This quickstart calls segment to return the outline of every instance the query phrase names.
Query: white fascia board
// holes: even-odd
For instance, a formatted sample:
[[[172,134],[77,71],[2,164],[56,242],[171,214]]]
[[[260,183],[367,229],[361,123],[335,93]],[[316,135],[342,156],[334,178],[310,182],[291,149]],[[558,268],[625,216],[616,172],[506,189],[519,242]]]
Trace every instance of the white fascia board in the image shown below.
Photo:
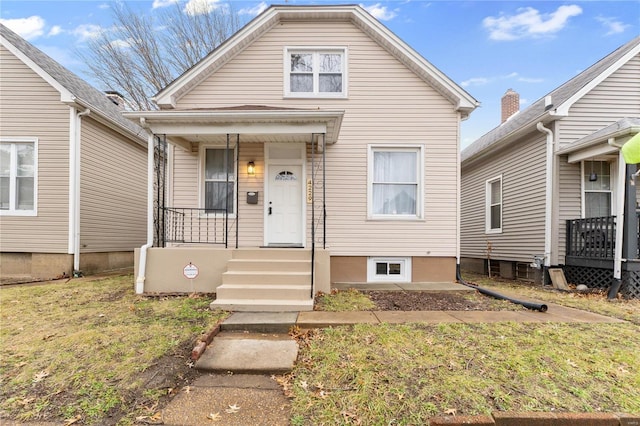
[[[132,140],[138,144],[146,148],[147,146],[146,133],[137,134],[122,126],[118,123],[110,118],[103,112],[94,106],[79,98],[75,98],[73,102],[68,103],[69,106],[78,108],[79,109],[84,109],[88,108],[92,111],[91,118],[97,121],[120,134]]]
[[[63,102],[71,102],[75,101],[75,96],[50,75],[15,46],[2,36],[0,36],[0,43],[21,61],[31,69],[39,76],[60,93],[60,100]]]
[[[465,112],[467,115],[479,105],[478,101],[443,73],[426,60],[416,51],[377,20],[360,8],[354,8],[353,13],[355,18],[381,35],[388,44],[391,51],[397,51],[408,61],[412,62],[419,66],[423,71],[429,75],[445,89],[449,91],[452,96],[458,100],[456,107],[457,110]]]
[[[604,144],[594,146],[577,151],[568,155],[567,163],[576,163],[584,160],[588,160],[600,156],[612,154],[618,151],[618,148],[607,144],[605,139]]]
[[[158,106],[163,107],[175,108],[178,95],[191,81],[194,77],[202,73],[208,73],[207,69],[214,65],[218,61],[234,49],[253,33],[272,19],[277,12],[274,7],[257,17],[216,49],[210,56],[206,57],[181,75],[152,98]],[[273,21],[272,25],[277,23]]]
[[[326,125],[323,123],[240,123],[236,124],[230,123],[221,123],[218,125],[214,125],[203,123],[188,124],[172,123],[155,123],[151,122],[149,125],[154,134],[179,135],[183,136],[238,134],[263,134],[261,135],[286,134],[315,133],[326,133]]]
[[[634,57],[640,53],[640,44],[638,44],[612,65],[583,87],[572,96],[551,112],[552,115],[559,116],[569,116],[569,109],[579,100],[621,67]]]

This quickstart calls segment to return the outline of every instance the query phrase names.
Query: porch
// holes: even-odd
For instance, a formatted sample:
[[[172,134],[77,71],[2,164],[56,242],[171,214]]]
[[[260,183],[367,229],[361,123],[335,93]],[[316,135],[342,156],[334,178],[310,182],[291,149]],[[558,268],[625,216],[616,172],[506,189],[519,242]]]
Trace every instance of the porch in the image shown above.
[[[155,148],[149,155],[149,198],[154,200],[148,212],[153,227],[149,233],[154,239],[139,250],[136,292],[217,292],[216,307],[238,311],[300,311],[313,309],[313,296],[318,291],[329,291],[329,255],[326,249],[325,160],[326,145],[336,143],[343,111],[311,111],[251,106],[211,110],[136,112],[128,115],[139,119],[149,132],[149,145]],[[187,268],[196,271],[187,275]]]
[[[566,220],[566,242],[565,263],[563,267],[567,281],[577,284],[584,284],[591,288],[607,289],[611,286],[614,279],[614,273],[616,254],[616,246],[617,216],[607,216]],[[624,297],[633,298],[640,297],[640,212],[635,211],[630,221],[627,216],[627,232],[623,234],[621,286],[621,292]]]

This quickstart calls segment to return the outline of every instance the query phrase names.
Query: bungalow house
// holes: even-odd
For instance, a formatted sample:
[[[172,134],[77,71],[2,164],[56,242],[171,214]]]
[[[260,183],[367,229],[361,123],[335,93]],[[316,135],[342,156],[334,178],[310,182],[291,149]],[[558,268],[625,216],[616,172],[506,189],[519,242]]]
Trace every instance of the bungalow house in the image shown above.
[[[121,108],[105,94],[92,87],[6,27],[0,25],[0,274],[5,282],[29,279],[45,279],[88,273],[133,266],[133,249],[146,241],[146,134],[141,128],[121,115]]]
[[[159,179],[154,188],[165,194],[155,210],[157,227],[150,226],[147,244],[140,249],[137,270],[136,292],[196,291],[217,293],[215,306],[237,310],[312,310],[314,293],[330,291],[331,282],[361,283],[455,281],[458,250],[459,127],[477,105],[477,101],[359,6],[284,6],[270,7],[154,97],[161,110],[125,113],[149,131],[149,143],[167,150],[167,162],[155,165],[149,156],[149,172]]]
[[[487,273],[489,268],[495,273],[509,278],[544,279],[543,271],[552,266],[561,266],[568,282],[602,288],[623,286],[624,294],[640,296],[636,188],[634,174],[637,166],[625,164],[619,148],[640,131],[640,36],[619,48],[581,73],[521,111],[503,113],[508,119],[464,150],[461,157],[462,176],[461,261],[463,269]],[[515,94],[509,90],[503,99],[503,106],[508,108]]]

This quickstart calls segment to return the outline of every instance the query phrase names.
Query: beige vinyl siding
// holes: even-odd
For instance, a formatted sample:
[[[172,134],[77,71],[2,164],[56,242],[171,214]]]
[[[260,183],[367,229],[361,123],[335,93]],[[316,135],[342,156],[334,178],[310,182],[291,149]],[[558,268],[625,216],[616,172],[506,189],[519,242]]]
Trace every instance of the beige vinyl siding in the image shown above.
[[[557,261],[560,265],[564,263],[566,248],[566,221],[572,219],[576,219],[581,217],[581,163],[568,164],[566,155],[558,158],[559,177],[558,204],[558,214],[557,231],[558,243],[557,245],[558,257]]]
[[[25,252],[66,253],[68,249],[69,124],[70,118],[69,107],[61,103],[59,92],[52,87],[4,47],[0,47],[0,134],[3,138],[20,137],[37,138],[38,156],[37,216],[0,216],[0,251],[5,252]]]
[[[495,153],[487,160],[468,166],[463,166],[462,177],[461,208],[461,253],[462,257],[487,258],[487,242],[492,245],[491,258],[495,259],[528,262],[532,261],[534,255],[544,254],[545,188],[545,163],[546,143],[544,135],[533,133],[526,138]],[[486,181],[502,174],[502,233],[487,234],[485,231]]]
[[[637,55],[579,100],[570,108],[570,116],[560,121],[560,127],[559,140],[561,148],[625,117],[640,117],[640,55]]]
[[[352,24],[344,22],[285,22],[274,28],[178,101],[178,109],[217,107],[236,105],[264,105],[297,108],[346,110],[338,142],[326,149],[327,231],[328,244],[333,255],[413,255],[452,256],[456,255],[457,161],[458,117],[452,104]],[[407,144],[424,146],[424,219],[415,221],[395,221],[367,220],[367,174],[368,144],[396,146]],[[347,99],[284,99],[283,54],[286,46],[307,47],[347,47],[348,66]],[[261,215],[255,215],[250,218],[241,217],[240,229],[261,230],[263,225]],[[192,171],[178,169],[183,163],[176,157],[175,167],[176,185],[182,173],[192,174]]]
[[[89,117],[84,116],[82,122],[80,209],[81,245],[81,252],[130,251],[146,242],[146,200],[147,162],[146,149]]]

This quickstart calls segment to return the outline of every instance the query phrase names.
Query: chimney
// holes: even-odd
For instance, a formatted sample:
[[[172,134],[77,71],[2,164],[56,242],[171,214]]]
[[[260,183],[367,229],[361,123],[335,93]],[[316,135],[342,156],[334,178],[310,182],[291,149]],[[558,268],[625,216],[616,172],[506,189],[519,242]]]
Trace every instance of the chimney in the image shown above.
[[[519,111],[519,100],[520,102],[519,94],[511,89],[508,89],[504,95],[501,100],[501,123],[504,123],[510,117],[514,114]]]
[[[119,92],[115,91],[106,91],[105,93],[108,99],[115,104],[118,108],[118,109],[123,110],[125,109],[125,103],[124,98]]]

